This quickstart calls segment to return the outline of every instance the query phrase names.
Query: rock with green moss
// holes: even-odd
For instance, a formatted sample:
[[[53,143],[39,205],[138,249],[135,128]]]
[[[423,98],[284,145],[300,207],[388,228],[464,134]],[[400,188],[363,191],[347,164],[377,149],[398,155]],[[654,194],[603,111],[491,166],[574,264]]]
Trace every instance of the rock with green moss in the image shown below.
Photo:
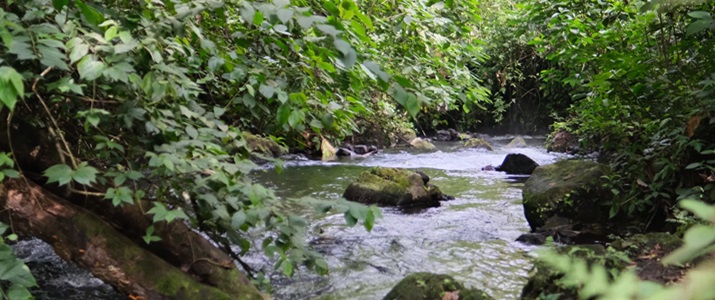
[[[493,151],[493,147],[486,140],[479,138],[470,138],[464,142],[464,146],[470,148],[477,148],[486,149],[490,151]]]
[[[243,137],[246,141],[248,149],[252,152],[271,157],[278,157],[288,153],[288,149],[275,141],[269,138],[261,137],[244,131],[242,134]]]
[[[404,128],[400,127],[402,128],[398,128],[395,132],[391,134],[397,141],[395,142],[400,143],[408,143],[416,138],[417,138],[417,136],[414,130],[409,128]]]
[[[515,138],[505,147],[510,148],[523,148],[527,147],[527,145],[524,139],[520,137],[516,137],[518,138]]]
[[[369,171],[362,172],[356,180],[349,185],[342,196],[348,200],[368,204],[375,204],[387,206],[407,206],[428,207],[439,206],[439,201],[451,198],[445,195],[435,186],[426,182],[430,179],[425,179],[426,175],[403,169],[377,167]]]
[[[420,138],[414,138],[410,143],[411,146],[419,150],[430,151],[435,151],[436,147],[430,142],[426,140],[424,140]]]
[[[611,174],[607,166],[592,161],[582,160],[564,160],[553,164],[537,167],[525,184],[523,191],[523,204],[526,218],[533,230],[545,225],[546,220],[554,216],[561,216],[585,224],[594,223],[603,224],[608,223],[610,202],[613,196],[611,192],[603,186],[603,176]]]
[[[431,300],[448,299],[471,300],[491,300],[493,298],[481,290],[472,288],[466,288],[460,283],[450,276],[446,275],[427,273],[414,273],[407,276],[396,285],[382,300]]]

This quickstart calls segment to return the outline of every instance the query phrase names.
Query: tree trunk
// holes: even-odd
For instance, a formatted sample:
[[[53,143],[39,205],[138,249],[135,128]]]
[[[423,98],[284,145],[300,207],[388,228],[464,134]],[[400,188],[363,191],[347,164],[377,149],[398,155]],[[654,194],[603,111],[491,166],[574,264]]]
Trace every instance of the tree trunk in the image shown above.
[[[24,178],[7,180],[0,185],[0,206],[2,210],[0,217],[4,222],[11,224],[14,231],[20,234],[35,236],[52,245],[59,256],[66,260],[73,261],[99,278],[124,292],[146,299],[263,299],[263,295],[253,286],[240,279],[233,282],[234,288],[226,290],[203,284],[198,282],[178,268],[138,245],[91,212],[75,205],[45,190]],[[236,280],[230,276],[227,280]]]

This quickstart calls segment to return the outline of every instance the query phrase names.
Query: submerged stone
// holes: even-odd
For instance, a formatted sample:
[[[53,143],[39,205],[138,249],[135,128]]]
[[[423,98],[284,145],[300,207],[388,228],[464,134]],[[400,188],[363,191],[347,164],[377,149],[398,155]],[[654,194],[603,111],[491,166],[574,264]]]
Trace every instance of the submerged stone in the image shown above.
[[[479,148],[486,149],[490,151],[493,151],[493,147],[486,140],[479,138],[471,138],[467,140],[466,140],[464,144],[465,147],[472,148]]]
[[[523,191],[523,205],[526,218],[533,230],[545,225],[547,220],[554,216],[560,216],[584,224],[592,223],[605,224],[609,221],[608,211],[612,195],[610,191],[603,186],[602,176],[609,174],[610,172],[607,166],[591,161],[583,160],[564,160],[553,164],[537,167],[525,184]]]
[[[473,288],[466,288],[460,283],[450,276],[446,275],[429,273],[412,273],[399,282],[382,300],[435,300],[444,299],[475,300],[490,300],[494,299],[483,291]]]
[[[348,200],[368,204],[376,204],[388,206],[415,206],[424,207],[439,206],[439,200],[447,200],[451,197],[442,194],[438,187],[426,182],[430,179],[423,173],[419,173],[403,169],[377,167],[369,171],[362,172],[356,180],[349,185],[342,196]]]
[[[503,162],[499,167],[495,168],[496,171],[502,171],[508,174],[519,175],[527,175],[531,174],[539,165],[534,161],[526,155],[517,153],[511,153],[506,156]]]
[[[520,137],[516,137],[518,138],[515,138],[505,147],[510,148],[523,148],[527,147],[527,145],[524,139]]]

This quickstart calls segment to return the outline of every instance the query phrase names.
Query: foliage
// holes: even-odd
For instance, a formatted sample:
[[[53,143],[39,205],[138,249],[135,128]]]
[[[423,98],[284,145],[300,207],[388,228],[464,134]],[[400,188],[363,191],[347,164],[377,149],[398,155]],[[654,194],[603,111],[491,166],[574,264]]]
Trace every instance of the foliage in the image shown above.
[[[559,127],[568,128],[581,138],[583,150],[600,151],[601,157],[608,160],[620,176],[612,178],[612,186],[618,200],[613,203],[612,217],[621,212],[631,215],[641,215],[647,222],[674,205],[679,191],[701,183],[681,173],[688,173],[686,167],[697,154],[713,142],[711,137],[696,132],[705,132],[710,125],[700,123],[712,110],[710,81],[715,65],[712,59],[713,40],[708,17],[713,8],[711,3],[691,2],[669,2],[613,1],[533,1],[524,2],[525,21],[537,35],[530,43],[536,46],[541,54],[552,62],[552,67],[542,72],[541,76],[547,85],[560,85],[570,90],[575,102],[570,111],[570,117]]]
[[[371,10],[361,10],[353,1],[311,3],[282,1],[264,2],[237,1],[58,1],[10,1],[0,5],[0,99],[11,120],[24,120],[55,133],[64,161],[43,171],[48,182],[66,186],[71,192],[99,194],[117,206],[135,204],[141,199],[152,201],[148,212],[155,222],[184,220],[199,228],[225,249],[235,244],[244,253],[254,247],[277,259],[276,266],[290,277],[299,264],[320,273],[328,272],[326,262],[305,244],[305,219],[285,213],[273,191],[251,182],[245,175],[255,167],[241,130],[270,133],[291,143],[310,145],[310,138],[322,135],[341,137],[357,132],[356,119],[370,116],[378,106],[390,107],[392,98],[411,116],[416,116],[424,106],[438,100],[448,105],[455,95],[462,95],[462,104],[478,101],[477,84],[464,68],[465,61],[472,61],[478,53],[469,40],[452,43],[444,36],[457,26],[465,32],[467,19],[458,23],[431,15],[440,12],[434,5],[406,1],[394,4],[415,22],[385,18],[392,8],[376,2],[363,4]],[[370,231],[380,210],[340,200],[322,204],[321,210],[337,209],[351,226],[360,221]],[[392,75],[401,63],[420,68],[436,62],[447,71],[430,79],[422,79],[423,68]],[[401,36],[411,48],[381,49],[398,45],[385,38],[396,33],[395,24],[402,24]],[[444,10],[456,17],[474,18],[459,5],[450,5]],[[259,241],[249,240],[249,233],[256,229],[271,231]],[[150,226],[143,239],[148,243],[159,239]],[[445,60],[433,60],[432,51],[444,51]],[[419,49],[422,39],[430,40],[429,48]],[[430,29],[452,23],[441,32]],[[415,61],[394,62],[396,56]],[[376,23],[367,15],[384,18]],[[454,82],[444,81],[448,75]]]
[[[583,299],[711,299],[715,296],[715,289],[711,288],[715,280],[715,265],[712,260],[703,262],[693,269],[688,271],[685,278],[679,283],[665,286],[652,282],[640,280],[632,270],[626,270],[620,273],[609,272],[601,263],[588,263],[582,259],[558,255],[554,253],[547,253],[541,257],[545,263],[559,273],[563,273],[563,278],[559,280],[559,284],[565,287],[578,289],[578,298]],[[684,238],[684,245],[667,256],[663,260],[663,264],[684,264],[704,255],[711,255],[715,238],[715,205],[709,205],[697,200],[683,200],[680,205],[708,223],[688,229]]]
[[[0,239],[0,295],[2,295],[2,299],[10,299],[14,300],[27,299],[34,299],[30,293],[29,289],[37,286],[36,280],[29,269],[21,259],[17,258],[13,250],[9,245],[5,243],[5,240],[16,241],[18,236],[14,234],[10,234]],[[5,235],[9,228],[6,224],[0,223],[0,235]]]

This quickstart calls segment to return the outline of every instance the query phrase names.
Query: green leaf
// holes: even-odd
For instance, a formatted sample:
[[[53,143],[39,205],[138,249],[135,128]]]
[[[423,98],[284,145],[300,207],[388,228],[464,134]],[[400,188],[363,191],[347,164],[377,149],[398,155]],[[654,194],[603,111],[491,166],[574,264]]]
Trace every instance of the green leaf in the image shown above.
[[[254,25],[259,26],[261,25],[264,19],[264,16],[262,12],[258,11],[256,11],[254,15],[253,22]]]
[[[292,9],[284,8],[280,8],[282,9],[278,9],[277,14],[278,19],[284,24],[287,24],[293,16],[293,11]]]
[[[132,204],[133,202],[132,191],[127,187],[122,186],[116,189],[114,188],[109,188],[105,195],[105,199],[111,199],[114,206],[119,206],[125,204],[123,203]],[[151,213],[151,210],[148,212],[146,213]]]
[[[715,222],[715,206],[709,205],[704,202],[690,199],[680,200],[679,204],[682,208],[687,210],[691,212],[695,215],[700,218],[711,222]]]
[[[321,121],[317,120],[318,119],[314,119],[310,121],[310,126],[316,129],[322,129],[324,127]]]
[[[71,175],[73,179],[77,182],[81,184],[86,185],[96,182],[96,175],[98,172],[94,167],[86,165],[86,163],[81,163],[75,171]]]
[[[354,65],[357,60],[357,54],[353,48],[346,42],[341,39],[336,39],[334,42],[335,47],[341,52],[342,56],[340,61],[346,69],[350,68]]]
[[[79,43],[75,44],[71,51],[69,56],[70,58],[70,63],[73,64],[88,54],[89,50],[89,45],[83,42],[77,42]]]
[[[82,78],[89,81],[97,79],[102,73],[106,67],[104,63],[96,60],[92,55],[88,55],[81,59],[77,65],[80,76]]]
[[[299,125],[303,123],[305,119],[305,115],[302,110],[295,110],[293,111],[292,111],[288,119],[288,121],[289,125],[293,128],[297,128],[298,126]]]
[[[24,88],[23,79],[22,75],[17,72],[14,68],[8,67],[0,67],[0,102],[10,109],[10,110],[14,110],[15,105],[18,97],[23,98],[24,96]]]
[[[282,104],[278,109],[277,114],[277,120],[279,125],[285,124],[288,120],[291,114],[291,109],[290,105],[286,104]]]
[[[418,100],[414,94],[410,93],[409,92],[407,99],[405,103],[405,107],[410,115],[415,118],[420,111],[420,109],[421,109],[419,100]]]
[[[105,32],[104,37],[105,41],[109,42],[113,39],[118,36],[118,27],[116,26],[110,26]]]
[[[364,226],[367,231],[371,231],[374,225],[375,219],[374,211],[370,210],[365,217]]]
[[[293,265],[290,261],[286,260],[282,262],[282,268],[283,272],[286,276],[291,277],[293,274]]]
[[[231,227],[235,229],[238,229],[245,223],[246,219],[246,213],[241,210],[233,214],[232,218],[231,219]]]
[[[710,13],[705,11],[691,11],[693,12],[689,12],[688,15],[689,16],[693,18],[700,19],[711,19]]]
[[[13,178],[19,178],[20,176],[20,175],[19,171],[12,169],[6,169],[2,170],[2,172],[6,177]]]
[[[57,182],[61,186],[69,183],[72,179],[73,169],[72,171],[71,167],[65,164],[59,164],[50,167],[44,171],[43,175],[48,178],[48,183]]]
[[[58,11],[61,11],[63,7],[67,6],[69,4],[69,0],[52,0],[53,7]]]
[[[92,7],[79,0],[75,0],[75,4],[79,7],[83,17],[87,20],[88,23],[94,26],[98,26],[100,23],[104,22],[104,18],[102,14]]]
[[[275,93],[275,89],[272,87],[267,85],[261,84],[259,87],[259,91],[264,97],[268,99],[272,98]]]
[[[347,225],[351,227],[355,225],[357,223],[357,219],[349,212],[351,211],[348,211],[344,213],[344,217]]]
[[[371,61],[365,61],[362,65],[368,69],[371,73],[375,74],[378,78],[384,82],[388,82],[390,78],[390,76],[380,68],[380,66],[375,63]]]
[[[713,24],[713,20],[709,19],[711,20],[698,20],[688,25],[686,29],[686,35],[688,36],[699,33],[700,32],[706,29],[711,27]]]

